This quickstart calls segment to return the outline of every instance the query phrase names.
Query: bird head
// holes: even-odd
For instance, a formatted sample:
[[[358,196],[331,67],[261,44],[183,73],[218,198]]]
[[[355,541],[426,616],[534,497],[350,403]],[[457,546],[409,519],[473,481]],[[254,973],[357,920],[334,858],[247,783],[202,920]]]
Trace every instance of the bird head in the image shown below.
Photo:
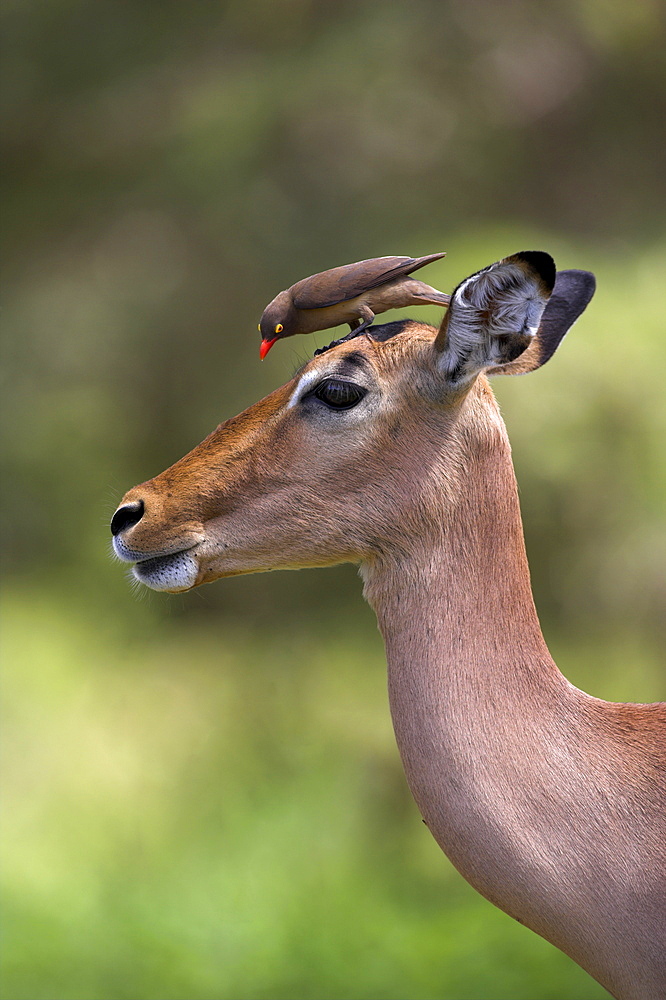
[[[291,305],[286,292],[281,292],[266,308],[263,313],[258,328],[261,334],[260,357],[263,360],[274,343],[278,340],[294,333],[291,311]]]

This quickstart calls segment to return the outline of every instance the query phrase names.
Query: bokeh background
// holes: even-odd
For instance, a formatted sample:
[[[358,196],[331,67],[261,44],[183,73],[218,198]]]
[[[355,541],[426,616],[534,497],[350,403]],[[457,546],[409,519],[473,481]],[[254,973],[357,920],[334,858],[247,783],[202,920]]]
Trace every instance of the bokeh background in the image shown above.
[[[537,602],[550,646],[568,678],[600,698],[641,701],[663,697],[665,353],[664,321],[664,6],[656,0],[432,0],[365,2],[310,0],[160,0],[6,0],[3,6],[2,121],[5,156],[3,260],[4,880],[3,996],[9,1000],[290,1000],[603,997],[607,994],[564,956],[485,902],[466,885],[432,842],[407,791],[389,723],[381,642],[353,567],[233,579],[178,597],[135,592],[109,554],[108,521],[123,491],[170,465],[215,426],[279,384],[329,335],[284,342],[260,365],[256,325],[264,306],[280,289],[317,270],[370,256],[448,251],[423,277],[445,291],[474,270],[520,248],[550,249],[560,266],[593,269],[600,282],[595,300],[549,366],[527,379],[494,380],[513,442]]]

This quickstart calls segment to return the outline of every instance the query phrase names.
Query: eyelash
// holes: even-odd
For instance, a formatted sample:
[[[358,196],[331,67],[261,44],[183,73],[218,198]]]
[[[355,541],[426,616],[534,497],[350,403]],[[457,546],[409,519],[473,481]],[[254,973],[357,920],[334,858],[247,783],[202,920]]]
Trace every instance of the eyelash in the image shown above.
[[[347,410],[358,404],[366,394],[367,390],[357,384],[340,379],[328,378],[319,383],[311,394],[317,398],[332,410]]]

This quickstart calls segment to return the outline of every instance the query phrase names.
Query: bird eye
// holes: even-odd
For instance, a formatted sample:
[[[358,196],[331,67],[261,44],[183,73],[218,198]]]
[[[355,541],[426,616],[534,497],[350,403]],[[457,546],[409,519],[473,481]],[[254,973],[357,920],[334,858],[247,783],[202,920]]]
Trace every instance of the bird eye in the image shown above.
[[[312,394],[334,410],[344,410],[349,409],[358,404],[366,394],[366,389],[351,382],[333,378],[321,381]]]
[[[283,329],[284,329],[283,325],[279,323],[275,327],[275,333],[278,334],[282,333]]]

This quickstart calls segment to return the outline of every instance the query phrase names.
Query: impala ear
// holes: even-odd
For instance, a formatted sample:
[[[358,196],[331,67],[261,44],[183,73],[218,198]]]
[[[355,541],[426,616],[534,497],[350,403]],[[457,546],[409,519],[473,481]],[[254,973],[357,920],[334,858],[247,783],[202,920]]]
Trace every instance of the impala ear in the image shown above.
[[[538,368],[549,360],[570,328],[586,308],[596,290],[596,278],[591,272],[576,270],[566,270],[557,273],[554,289],[543,313],[537,333],[524,352],[514,361],[492,367],[487,371],[487,375],[504,374],[514,375],[528,373]]]
[[[482,370],[512,363],[530,346],[537,332],[547,303],[555,283],[556,271],[552,256],[540,251],[523,251],[501,260],[466,279],[456,288],[434,344],[438,366],[450,383],[461,386],[470,381]]]

